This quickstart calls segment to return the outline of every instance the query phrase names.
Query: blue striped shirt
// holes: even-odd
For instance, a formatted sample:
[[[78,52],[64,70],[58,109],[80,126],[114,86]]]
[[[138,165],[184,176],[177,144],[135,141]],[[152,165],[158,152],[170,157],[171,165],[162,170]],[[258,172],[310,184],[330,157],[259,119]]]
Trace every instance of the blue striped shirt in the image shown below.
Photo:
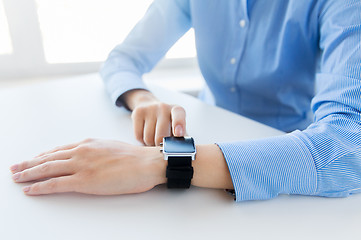
[[[361,0],[273,0],[155,0],[144,17],[135,27],[122,44],[118,45],[110,54],[101,71],[106,86],[114,102],[126,91],[139,88],[147,89],[141,78],[144,73],[150,71],[176,41],[191,27],[195,30],[197,53],[200,68],[208,86],[200,96],[206,101],[213,101],[217,105],[289,133],[282,136],[250,141],[223,143],[217,143],[221,149],[229,167],[235,190],[237,201],[263,199],[269,199],[281,194],[316,195],[330,197],[344,197],[361,191]]]

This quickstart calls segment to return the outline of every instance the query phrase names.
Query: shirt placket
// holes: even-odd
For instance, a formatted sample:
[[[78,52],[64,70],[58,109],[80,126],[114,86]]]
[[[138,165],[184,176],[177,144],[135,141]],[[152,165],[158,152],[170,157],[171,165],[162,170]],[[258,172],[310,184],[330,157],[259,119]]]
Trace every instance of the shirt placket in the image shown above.
[[[247,0],[242,0],[240,6],[238,17],[234,19],[235,29],[233,38],[232,45],[228,54],[228,62],[226,65],[228,70],[226,76],[226,78],[230,80],[229,93],[235,95],[241,91],[237,87],[237,71],[241,61],[245,46],[248,31],[249,21],[247,9]]]

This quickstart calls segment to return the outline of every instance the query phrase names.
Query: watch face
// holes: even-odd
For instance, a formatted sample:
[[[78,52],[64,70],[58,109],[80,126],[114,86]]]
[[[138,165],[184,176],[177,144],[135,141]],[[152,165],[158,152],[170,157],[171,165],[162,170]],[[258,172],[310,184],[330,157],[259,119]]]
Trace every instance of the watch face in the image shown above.
[[[196,151],[194,143],[193,138],[189,137],[165,137],[164,140],[164,152],[169,153],[193,153]]]

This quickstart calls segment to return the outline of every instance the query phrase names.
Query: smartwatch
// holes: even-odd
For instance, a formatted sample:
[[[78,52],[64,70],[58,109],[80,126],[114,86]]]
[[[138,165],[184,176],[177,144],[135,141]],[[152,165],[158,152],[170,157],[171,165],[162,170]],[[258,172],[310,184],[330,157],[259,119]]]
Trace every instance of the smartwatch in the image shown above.
[[[181,188],[185,189],[190,187],[191,183],[191,180],[193,176],[193,172],[192,161],[195,160],[196,152],[194,141],[192,137],[163,137],[163,143],[161,143],[164,160],[168,161],[166,173],[167,181],[167,188]]]

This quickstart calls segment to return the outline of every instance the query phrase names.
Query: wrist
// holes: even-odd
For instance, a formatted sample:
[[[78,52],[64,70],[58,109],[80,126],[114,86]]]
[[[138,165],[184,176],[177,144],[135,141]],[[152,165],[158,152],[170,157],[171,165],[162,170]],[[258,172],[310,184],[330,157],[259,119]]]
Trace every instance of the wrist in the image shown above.
[[[227,189],[234,189],[230,173],[225,159],[222,152],[219,147],[215,144],[211,144],[207,145],[196,145],[197,152],[196,157],[194,161],[192,161],[192,166],[194,170],[194,174],[192,179],[191,184],[198,187],[212,188]],[[167,183],[166,172],[168,161],[164,160],[163,155],[161,151],[161,147],[145,147],[150,151],[150,155],[153,160],[153,167],[154,177],[156,185]]]
[[[194,173],[193,178],[191,184],[195,186],[201,187],[212,188],[229,189],[233,189],[233,185],[230,173],[225,159],[222,152],[219,147],[215,144],[210,144],[208,145],[196,145],[197,153],[196,158],[193,162]]]
[[[152,173],[154,173],[153,176],[155,183],[155,185],[165,184],[167,181],[166,175],[167,161],[164,160],[163,155],[161,151],[161,147],[144,147],[149,151],[147,155],[151,157],[152,161],[151,168]]]

